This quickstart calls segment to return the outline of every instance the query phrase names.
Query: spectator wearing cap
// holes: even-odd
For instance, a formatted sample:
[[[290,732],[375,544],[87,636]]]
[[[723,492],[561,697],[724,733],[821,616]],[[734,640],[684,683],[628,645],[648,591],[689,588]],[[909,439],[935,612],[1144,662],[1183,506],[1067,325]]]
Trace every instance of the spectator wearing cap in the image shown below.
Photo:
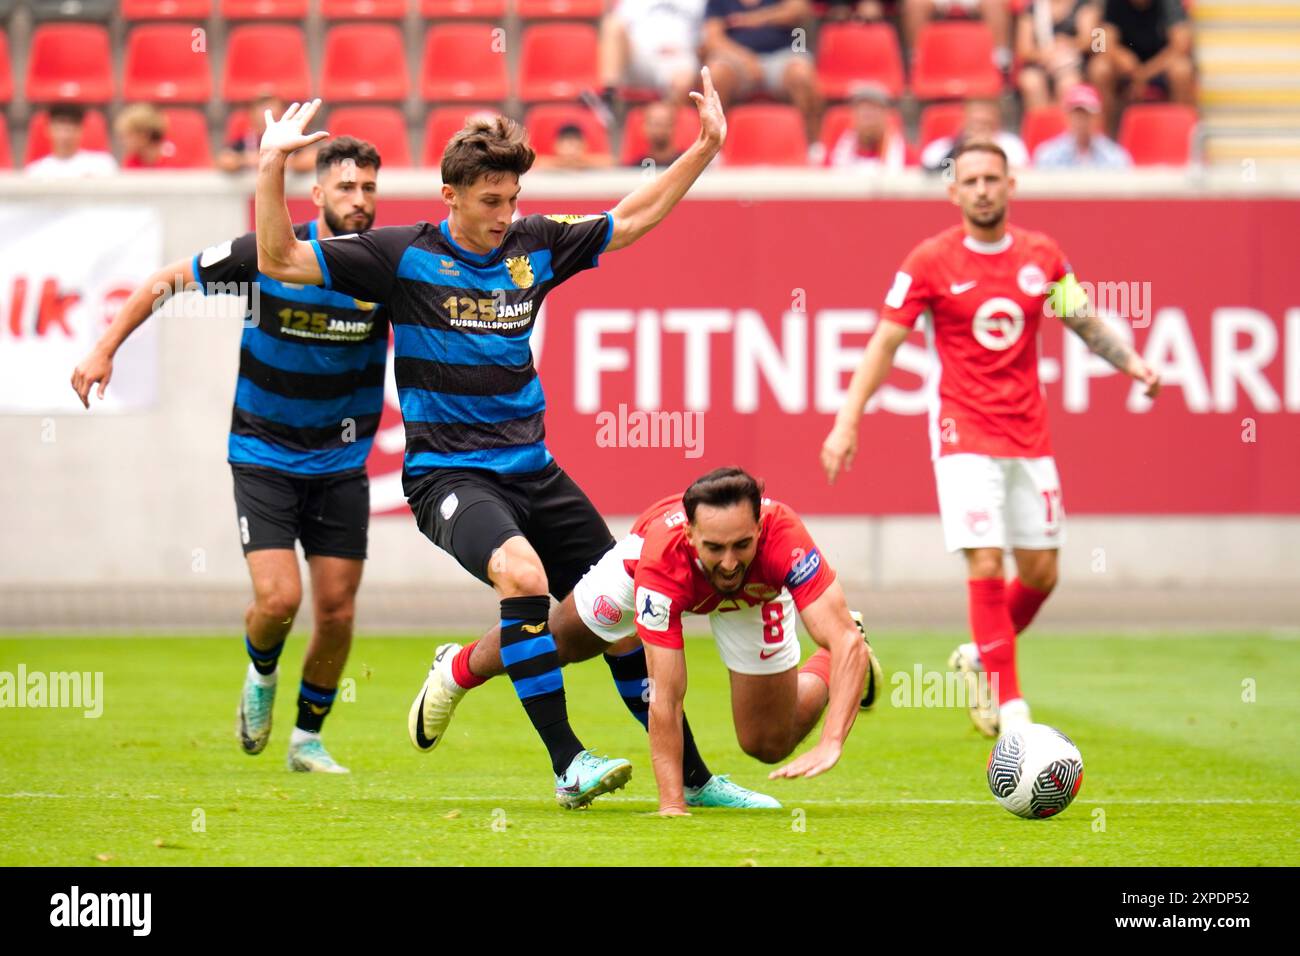
[[[1068,116],[1069,130],[1040,144],[1033,155],[1034,165],[1040,168],[1081,168],[1086,167],[1116,169],[1131,166],[1131,158],[1125,149],[1102,133],[1100,129],[1102,107],[1100,98],[1096,90],[1090,86],[1081,84],[1074,87],[1066,94],[1064,103]]]
[[[1172,102],[1194,105],[1196,96],[1192,30],[1181,0],[1105,0],[1103,10],[1104,49],[1088,61],[1087,78],[1100,94],[1107,130],[1118,129],[1119,115],[1128,101],[1141,102],[1153,91],[1164,91]]]
[[[159,110],[148,104],[139,103],[127,106],[119,114],[114,124],[114,129],[119,141],[123,169],[139,169],[172,168],[176,166],[177,149],[175,144],[166,137],[167,126],[166,119]]]
[[[35,160],[25,167],[25,173],[34,177],[52,179],[78,178],[91,176],[110,175],[117,171],[117,165],[111,153],[82,149],[85,109],[73,104],[57,104],[50,107],[48,117],[48,133],[51,149],[50,154]]]
[[[810,0],[707,0],[703,36],[704,59],[724,108],[747,99],[761,90],[779,98],[790,100],[802,114],[809,143],[817,140],[823,102],[818,86],[813,58],[807,50],[805,26],[813,15]]]
[[[1085,58],[1090,54],[1095,31],[1100,23],[1100,11],[1094,0],[1021,0],[1022,7],[1015,24],[1016,53],[1021,66],[1016,78],[1025,111],[1046,107],[1061,100],[1070,88],[1082,82]]]
[[[836,140],[827,154],[826,165],[836,168],[851,168],[860,170],[879,169],[893,172],[904,169],[906,158],[906,144],[899,130],[891,124],[889,111],[892,104],[887,91],[875,84],[864,84],[854,89],[851,96],[852,123]]]
[[[996,143],[1006,154],[1010,167],[1023,167],[1029,164],[1028,151],[1020,137],[1014,133],[1002,128],[1002,116],[1000,104],[994,99],[972,99],[966,101],[962,128],[955,137],[941,137],[924,146],[921,156],[921,165],[931,172],[943,170],[959,146],[968,141],[987,140]]]

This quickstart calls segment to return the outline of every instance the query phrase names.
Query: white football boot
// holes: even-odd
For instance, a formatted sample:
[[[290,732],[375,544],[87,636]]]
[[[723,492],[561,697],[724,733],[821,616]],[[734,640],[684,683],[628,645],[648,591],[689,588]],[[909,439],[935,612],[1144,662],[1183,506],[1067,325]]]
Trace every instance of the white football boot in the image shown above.
[[[414,701],[408,715],[408,734],[413,745],[422,752],[428,752],[436,747],[444,735],[456,706],[467,691],[454,683],[451,672],[452,661],[463,646],[455,643],[447,643],[438,647],[425,681]]]
[[[1023,698],[1016,698],[1002,704],[998,713],[998,734],[1004,734],[1024,729],[1032,723],[1029,707]]]
[[[998,707],[991,698],[980,660],[978,649],[973,643],[964,643],[955,649],[948,661],[948,667],[962,675],[970,719],[976,728],[983,736],[992,738],[998,736],[999,718]]]

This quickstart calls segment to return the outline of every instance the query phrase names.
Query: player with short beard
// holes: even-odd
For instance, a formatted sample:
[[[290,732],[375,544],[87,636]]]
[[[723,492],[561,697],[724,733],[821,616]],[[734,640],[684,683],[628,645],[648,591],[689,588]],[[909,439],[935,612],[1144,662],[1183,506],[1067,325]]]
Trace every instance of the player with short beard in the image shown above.
[[[954,650],[949,665],[965,675],[971,718],[979,732],[990,737],[1030,722],[1029,709],[1019,690],[1015,656],[1016,637],[1031,621],[1057,582],[1057,554],[1064,537],[1061,487],[1049,438],[1046,406],[1038,376],[1039,319],[1049,308],[1098,355],[1145,386],[1148,397],[1157,395],[1161,379],[1123,340],[1097,317],[1057,243],[1046,235],[1008,225],[1008,208],[1015,186],[1003,149],[990,141],[972,141],[957,149],[948,198],[961,209],[962,223],[924,241],[908,255],[886,297],[880,322],[850,383],[848,394],[820,454],[829,481],[851,464],[857,451],[857,432],[866,404],[887,377],[895,353],[923,314],[933,363],[929,380],[931,448],[947,550],[964,552],[968,574],[969,621],[973,640]],[[1008,585],[1004,580],[1004,550],[1013,551],[1017,574]]]
[[[280,654],[301,602],[302,588],[295,544],[301,541],[311,575],[314,627],[306,652],[288,761],[295,771],[346,773],[322,745],[319,732],[335,698],[352,639],[355,603],[367,549],[369,490],[365,466],[382,411],[388,335],[386,316],[374,304],[317,287],[282,284],[258,271],[255,233],[248,233],[160,269],[130,296],[94,349],[75,369],[71,384],[85,406],[96,383],[101,400],[113,374],[113,357],[123,341],[177,290],[199,288],[206,294],[228,293],[246,297],[250,316],[242,333],[240,364],[229,443],[240,534],[255,594],[245,614],[245,647],[250,659],[238,709],[238,735],[245,753],[260,754],[269,741]],[[319,149],[311,194],[318,216],[292,229],[303,240],[367,232],[374,222],[380,155],[370,143],[340,136]]]

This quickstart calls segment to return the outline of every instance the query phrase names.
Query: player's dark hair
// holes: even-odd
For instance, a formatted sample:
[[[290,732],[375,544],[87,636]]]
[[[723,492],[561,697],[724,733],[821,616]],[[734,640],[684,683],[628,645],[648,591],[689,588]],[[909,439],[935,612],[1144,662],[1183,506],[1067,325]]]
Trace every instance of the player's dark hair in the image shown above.
[[[532,167],[536,154],[529,144],[527,135],[523,127],[508,117],[473,117],[454,135],[444,151],[441,163],[441,176],[444,183],[458,188],[471,186],[482,176],[496,177],[506,173],[521,176]]]
[[[763,484],[739,467],[730,466],[716,469],[697,479],[686,491],[683,497],[684,508],[688,521],[693,523],[696,510],[701,504],[722,508],[745,502],[750,503],[755,521],[760,518]]]
[[[1005,168],[1009,168],[1009,162],[1006,152],[996,143],[990,140],[982,139],[962,141],[954,150],[952,154],[952,160],[954,164],[961,155],[973,152],[982,152],[992,154],[1001,158]]]
[[[62,120],[72,122],[79,125],[83,123],[86,111],[84,107],[69,103],[58,103],[50,106],[48,112],[48,121]]]
[[[329,140],[317,151],[315,163],[318,178],[324,176],[333,164],[351,160],[358,168],[373,168],[377,173],[381,164],[381,158],[378,151],[371,143],[349,136],[340,136]]]

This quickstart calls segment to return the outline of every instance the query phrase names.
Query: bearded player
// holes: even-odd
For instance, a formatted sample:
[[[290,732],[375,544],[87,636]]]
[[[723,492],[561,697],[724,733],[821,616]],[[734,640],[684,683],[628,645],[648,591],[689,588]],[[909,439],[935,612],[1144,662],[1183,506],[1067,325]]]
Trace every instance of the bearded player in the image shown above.
[[[1030,722],[1030,712],[1017,684],[1016,636],[1028,626],[1057,582],[1057,552],[1064,540],[1062,493],[1049,437],[1046,406],[1038,375],[1038,335],[1041,315],[1056,315],[1100,357],[1144,385],[1150,398],[1159,392],[1160,378],[1117,333],[1096,317],[1065,256],[1053,238],[1008,224],[1008,207],[1015,188],[1004,152],[993,143],[974,141],[956,151],[949,199],[962,210],[962,223],[924,241],[907,256],[886,297],[879,324],[852,379],[846,399],[821,450],[821,463],[831,483],[856,455],[858,426],[866,404],[888,375],[896,351],[921,315],[929,315],[926,331],[933,362],[929,379],[931,448],[946,546],[950,552],[963,551],[967,564],[971,641],[956,648],[948,664],[965,676],[972,721],[980,732],[990,737]],[[1004,552],[1013,553],[1017,575],[1004,582]]]

